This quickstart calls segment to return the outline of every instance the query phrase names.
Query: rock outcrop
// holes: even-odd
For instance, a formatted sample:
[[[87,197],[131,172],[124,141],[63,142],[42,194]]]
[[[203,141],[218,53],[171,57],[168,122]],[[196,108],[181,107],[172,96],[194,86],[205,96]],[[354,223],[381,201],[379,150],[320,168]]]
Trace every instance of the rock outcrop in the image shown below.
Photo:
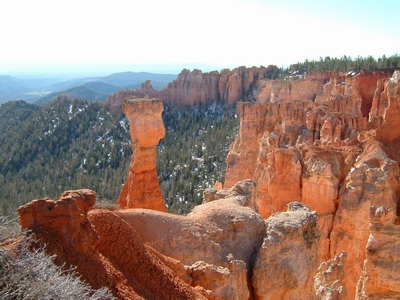
[[[265,226],[263,219],[252,209],[255,189],[254,181],[244,181],[236,184],[232,189],[214,192],[214,200],[196,207],[188,216],[183,216],[142,209],[125,209],[114,212],[134,228],[143,242],[163,254],[178,260],[189,267],[194,277],[195,282],[211,282],[204,288],[213,290],[216,299],[247,299],[250,292],[246,278],[249,278],[255,255],[262,242]],[[220,279],[221,284],[216,291],[216,287],[212,280],[206,279],[211,273]],[[230,283],[233,279],[236,286],[221,288],[225,284]],[[232,298],[233,294],[237,295]]]
[[[208,200],[186,217],[147,209],[129,209],[117,210],[91,209],[95,203],[95,193],[90,190],[67,191],[56,201],[46,198],[33,201],[18,209],[21,227],[32,232],[40,245],[46,244],[46,252],[56,256],[56,263],[69,269],[72,265],[93,288],[108,287],[118,299],[254,299],[268,299],[262,281],[279,288],[280,295],[309,295],[309,286],[318,261],[314,256],[318,254],[319,238],[316,214],[300,203],[290,203],[288,212],[275,215],[265,222],[254,210],[255,186],[253,181],[248,180],[239,183],[231,189],[221,190],[209,190]],[[270,265],[280,268],[282,276],[272,276]],[[276,259],[284,253],[288,256],[279,267]],[[281,281],[290,277],[292,281],[283,286]],[[287,252],[290,242],[292,251]]]
[[[347,296],[345,288],[344,283],[343,283],[346,279],[344,271],[344,266],[346,262],[346,252],[343,251],[339,254],[335,255],[335,257],[327,261],[322,263],[319,267],[317,272],[315,276],[314,285],[316,295],[317,299],[326,300],[330,300],[347,299]]]
[[[251,178],[257,182],[257,206],[264,219],[276,212],[282,211],[289,202],[300,201],[319,214],[318,222],[321,236],[320,259],[326,261],[345,251],[346,261],[342,268],[345,279],[342,286],[349,300],[355,297],[357,283],[363,271],[367,254],[366,249],[371,232],[369,218],[369,208],[373,205],[377,207],[384,206],[387,210],[399,211],[399,168],[400,156],[398,152],[400,129],[398,120],[400,99],[398,87],[400,72],[389,74],[385,71],[349,73],[323,73],[296,80],[276,81],[266,81],[259,87],[257,103],[239,103],[240,127],[236,141],[231,146],[227,161],[227,168],[224,188],[228,188],[241,179]]]
[[[117,204],[123,208],[145,208],[166,211],[158,180],[156,168],[156,146],[161,138],[165,136],[165,130],[162,119],[163,103],[158,99],[152,99],[144,98],[140,99],[134,98],[129,98],[124,100],[124,111],[130,122],[130,133],[132,141],[133,154],[129,170],[128,178],[122,190]]]
[[[124,221],[113,212],[98,210],[89,211],[95,203],[95,193],[89,189],[63,192],[59,200],[55,201],[48,198],[35,200],[19,208],[18,211],[21,227],[30,230],[41,245],[46,244],[46,251],[50,254],[55,255],[55,263],[63,265],[67,271],[71,266],[76,266],[83,279],[90,284],[93,288],[108,287],[118,299],[205,299],[198,292],[180,279],[156,257],[149,252],[145,245],[139,240],[135,231]]]
[[[141,98],[146,98],[144,97],[153,98],[158,98],[158,91],[153,88],[151,80],[147,80],[141,84],[141,88],[137,89],[131,89],[121,90],[113,94],[108,96],[106,103],[112,113],[121,113],[124,101],[124,99],[132,97]]]
[[[266,234],[262,245],[257,254],[253,270],[252,282],[256,299],[314,299],[314,295],[313,276],[318,268],[320,252],[319,247],[319,232],[316,212],[311,212],[309,208],[298,202],[293,202],[288,204],[288,211],[284,212],[276,213],[266,220]]]
[[[176,79],[160,92],[153,89],[150,80],[143,83],[140,89],[132,89],[121,91],[109,96],[107,100],[107,104],[113,112],[120,112],[125,98],[135,96],[133,97],[142,98],[146,96],[150,98],[159,98],[166,104],[171,104],[191,106],[208,103],[214,101],[220,101],[232,105],[236,104],[237,102],[255,98],[262,80],[270,78],[277,72],[277,67],[271,65],[267,67],[251,67],[253,68],[240,67],[233,70],[225,69],[220,72],[216,71],[205,73],[197,69],[191,71],[187,69],[183,69]]]
[[[166,103],[170,103],[182,105],[188,105],[192,106],[197,104],[210,102],[215,100],[224,102],[229,105],[233,105],[242,100],[248,99],[252,99],[256,93],[260,81],[265,78],[270,78],[277,68],[276,66],[268,66],[267,68],[263,67],[258,68],[254,67],[250,68],[240,67],[233,70],[225,69],[220,72],[216,71],[208,73],[203,73],[199,70],[192,71],[185,69],[178,75],[178,78],[171,83],[164,89],[160,93],[160,98]]]
[[[370,235],[367,244],[367,253],[360,279],[357,284],[357,299],[394,299],[399,298],[400,292],[400,287],[399,283],[400,279],[400,253],[398,250],[400,246],[400,225],[399,218],[393,208],[387,209],[383,206],[377,207],[371,205],[370,212]]]

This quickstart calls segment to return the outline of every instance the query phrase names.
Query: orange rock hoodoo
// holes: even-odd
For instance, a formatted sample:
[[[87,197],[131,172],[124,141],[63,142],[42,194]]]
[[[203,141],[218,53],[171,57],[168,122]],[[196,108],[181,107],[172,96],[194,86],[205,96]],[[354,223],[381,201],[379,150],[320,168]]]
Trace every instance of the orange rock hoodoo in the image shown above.
[[[163,110],[163,103],[157,99],[151,99],[145,98],[141,99],[133,98],[127,98],[124,103],[123,109],[130,122],[130,133],[132,141],[133,154],[127,181],[122,190],[117,204],[123,208],[147,208],[162,211],[166,211],[159,185],[156,167],[156,146],[161,138],[166,134],[161,115]]]
[[[257,181],[257,205],[262,216],[266,219],[272,214],[283,210],[289,202],[300,201],[319,214],[318,221],[321,234],[321,260],[327,260],[346,251],[346,262],[342,272],[345,278],[343,283],[348,299],[353,299],[356,293],[356,284],[360,280],[357,293],[365,297],[378,294],[371,286],[374,279],[366,279],[370,275],[376,274],[377,266],[367,262],[371,254],[368,250],[373,230],[369,227],[378,222],[370,218],[371,205],[395,212],[399,212],[399,170],[400,154],[398,150],[400,139],[400,97],[398,88],[400,71],[375,71],[348,74],[328,73],[319,74],[295,80],[266,81],[259,85],[257,103],[239,103],[240,129],[236,140],[231,146],[227,161],[225,188],[240,180],[251,178]],[[379,281],[379,295],[391,295],[397,291],[390,282],[389,275]],[[393,221],[390,226],[396,231],[400,229]]]

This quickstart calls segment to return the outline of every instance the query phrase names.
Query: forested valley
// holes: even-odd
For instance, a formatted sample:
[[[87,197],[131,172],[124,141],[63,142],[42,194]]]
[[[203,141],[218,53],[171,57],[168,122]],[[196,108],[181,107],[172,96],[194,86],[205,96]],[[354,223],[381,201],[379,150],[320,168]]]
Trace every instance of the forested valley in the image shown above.
[[[21,101],[7,102],[0,107],[0,141],[0,214],[14,216],[17,207],[34,199],[46,197],[57,199],[63,191],[71,189],[88,188],[96,191],[99,202],[115,202],[127,177],[132,152],[128,119],[122,114],[114,115],[110,113],[104,103],[59,97],[43,106],[34,105]],[[230,144],[236,136],[238,121],[234,108],[215,103],[193,108],[185,107],[165,106],[163,117],[166,133],[158,147],[157,166],[161,189],[170,212],[184,214],[201,202],[202,192],[205,188],[212,186],[216,180],[224,181],[225,160]]]

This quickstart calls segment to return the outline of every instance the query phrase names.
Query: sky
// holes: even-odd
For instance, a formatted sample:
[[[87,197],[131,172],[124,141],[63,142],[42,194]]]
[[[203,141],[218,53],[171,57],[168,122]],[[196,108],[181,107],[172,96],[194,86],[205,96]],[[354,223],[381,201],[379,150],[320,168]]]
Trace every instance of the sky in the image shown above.
[[[400,36],[398,28],[398,18],[400,11],[400,0],[275,0],[168,0],[123,0],[103,1],[81,0],[14,0],[2,2],[0,12],[0,75],[29,70],[33,72],[101,72],[105,69],[115,71],[145,71],[167,73],[176,73],[184,67],[198,67],[206,71],[243,66],[266,66],[270,64],[285,66],[307,59],[316,59],[320,57],[365,56],[371,55],[377,58],[383,55],[392,55],[400,52]]]

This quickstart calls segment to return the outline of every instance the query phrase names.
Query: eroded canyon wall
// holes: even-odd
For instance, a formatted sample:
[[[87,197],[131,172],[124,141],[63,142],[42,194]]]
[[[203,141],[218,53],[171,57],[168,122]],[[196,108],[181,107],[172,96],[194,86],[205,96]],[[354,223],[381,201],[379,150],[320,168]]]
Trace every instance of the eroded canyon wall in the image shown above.
[[[375,71],[357,73],[324,73],[293,80],[264,81],[259,86],[257,103],[239,103],[240,127],[237,139],[231,146],[227,161],[225,188],[240,180],[251,178],[257,182],[257,205],[262,216],[267,219],[273,213],[282,211],[289,202],[300,201],[319,214],[318,222],[321,235],[321,261],[328,260],[346,251],[346,263],[342,271],[345,277],[344,288],[349,299],[355,298],[357,281],[365,270],[364,261],[367,257],[366,249],[371,232],[369,211],[371,206],[383,206],[389,210],[398,211],[399,197],[399,155],[400,119],[399,72]]]
[[[234,105],[240,101],[255,99],[258,90],[264,79],[271,78],[277,70],[277,67],[271,65],[267,67],[254,67],[250,68],[242,67],[236,68],[232,70],[226,69],[221,71],[203,72],[197,69],[191,71],[187,69],[182,70],[178,77],[165,88],[159,91],[154,90],[150,81],[146,81],[139,89],[122,90],[108,97],[107,104],[113,112],[120,112],[125,98],[132,96],[139,98],[147,96],[150,98],[159,98],[166,104],[171,104],[192,106],[216,101],[220,101],[229,105]]]

